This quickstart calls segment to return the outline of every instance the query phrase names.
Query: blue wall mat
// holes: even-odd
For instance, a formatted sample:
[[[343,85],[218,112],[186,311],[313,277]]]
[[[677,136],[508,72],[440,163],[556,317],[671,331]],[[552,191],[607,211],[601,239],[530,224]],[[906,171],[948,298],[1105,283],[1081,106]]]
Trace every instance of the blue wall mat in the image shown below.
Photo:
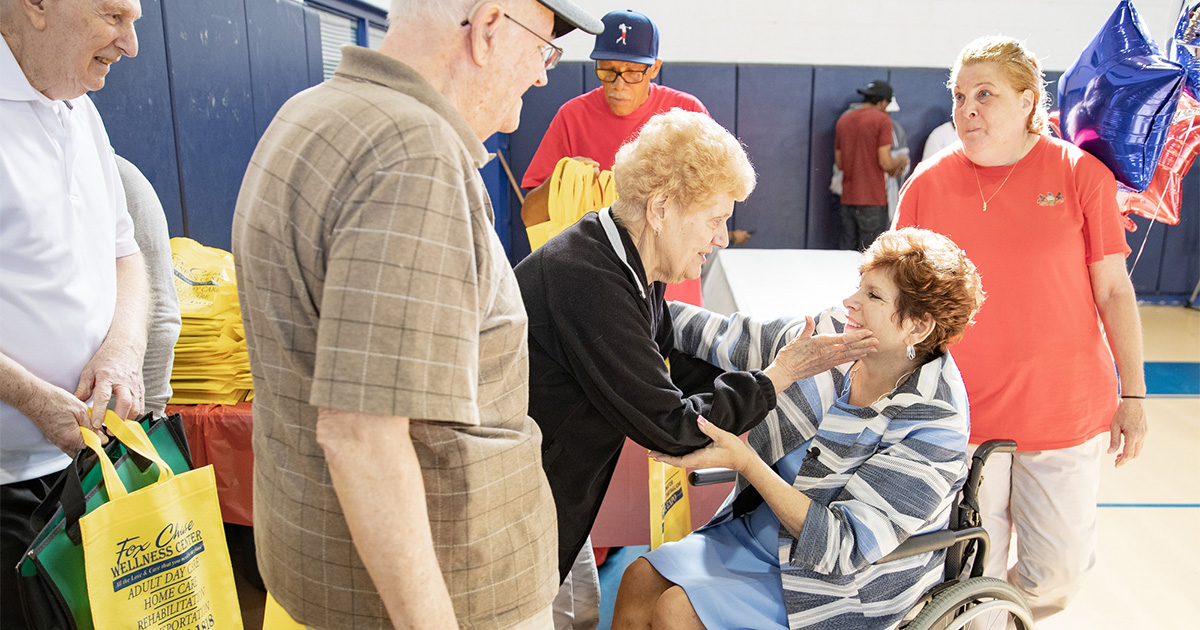
[[[310,78],[304,6],[290,2],[276,2],[272,0],[245,0],[245,12],[249,50],[250,72],[253,102],[255,137],[260,137],[284,102],[293,95],[313,85]]]
[[[805,209],[809,183],[809,154],[804,140],[809,136],[810,106],[812,95],[812,66],[745,65],[740,67],[737,76],[737,131],[758,174],[757,188],[734,214],[737,228],[755,232],[750,245],[756,248],[803,248],[806,241]]]
[[[1174,226],[1158,225],[1154,228],[1164,231],[1164,246],[1162,263],[1157,292],[1168,294],[1186,295],[1190,296],[1200,278],[1200,167],[1194,166],[1183,180],[1183,201],[1180,213],[1180,223]]]
[[[1139,216],[1131,215],[1138,228],[1136,232],[1126,232],[1126,240],[1132,251],[1126,259],[1127,269],[1132,268],[1131,280],[1137,293],[1153,294],[1158,292],[1160,270],[1163,263],[1163,246],[1166,226],[1158,222],[1152,222]],[[1143,251],[1139,260],[1139,250]]]
[[[864,88],[872,80],[888,78],[888,70],[884,68],[842,67],[816,67],[813,75],[810,153],[810,182],[808,190],[808,231],[806,244],[796,246],[814,249],[837,249],[840,231],[839,198],[828,191],[834,160],[834,128],[837,120],[850,104],[863,100],[855,89]]]
[[[570,62],[561,64],[548,73],[548,82],[546,86],[530,88],[524,95],[520,127],[509,139],[509,149],[510,165],[519,184],[551,121],[563,103],[583,93],[582,78],[585,67],[590,68],[592,63]],[[510,220],[509,224],[510,234],[508,256],[514,264],[526,256],[530,249],[524,226],[520,219],[520,203],[515,194],[509,191]]]
[[[306,6],[304,10],[305,18],[305,36],[307,47],[308,81],[310,85],[316,85],[324,80],[323,70],[322,43],[319,14],[316,10]]]
[[[135,58],[124,58],[112,66],[104,89],[90,95],[104,119],[114,151],[134,163],[152,184],[163,206],[171,236],[185,235],[185,221],[180,198],[180,180],[175,140],[176,136],[172,111],[170,78],[164,36],[162,10],[159,0],[145,0],[141,3],[143,16],[136,26],[140,50]]]
[[[730,64],[702,64],[664,63],[660,74],[661,84],[691,94],[699,99],[705,106],[714,120],[733,133],[737,134],[737,81],[738,67]]]
[[[494,225],[501,242],[507,252],[510,248],[511,236],[510,227],[509,182],[498,159],[493,158],[480,171],[492,203],[494,216]],[[504,152],[507,159],[508,143],[508,134],[498,133],[487,139],[485,146],[489,153],[495,153]]]
[[[232,216],[241,180],[256,142],[249,58],[246,29],[246,10],[242,0],[163,0],[163,9],[177,126],[183,198],[190,237],[206,245],[226,250],[230,249]]]
[[[923,154],[926,139],[931,131],[951,118],[951,96],[945,84],[949,71],[938,69],[894,69],[889,72],[888,80],[895,90],[895,98],[901,110],[891,114],[892,119],[901,125],[907,134],[910,162],[914,167]]]

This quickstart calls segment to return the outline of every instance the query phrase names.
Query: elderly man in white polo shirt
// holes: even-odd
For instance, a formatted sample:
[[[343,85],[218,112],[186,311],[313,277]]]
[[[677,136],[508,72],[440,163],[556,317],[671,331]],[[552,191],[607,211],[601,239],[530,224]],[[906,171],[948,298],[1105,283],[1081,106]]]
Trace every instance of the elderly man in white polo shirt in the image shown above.
[[[111,399],[118,414],[131,418],[143,408],[142,362],[146,343],[148,295],[145,267],[135,239],[122,185],[105,128],[86,92],[102,88],[111,63],[138,52],[133,22],[141,16],[140,0],[0,0],[0,153],[0,435],[0,600],[0,627],[9,630],[26,627],[16,592],[14,567],[34,535],[27,518],[45,493],[45,488],[83,445],[79,426],[97,430]]]

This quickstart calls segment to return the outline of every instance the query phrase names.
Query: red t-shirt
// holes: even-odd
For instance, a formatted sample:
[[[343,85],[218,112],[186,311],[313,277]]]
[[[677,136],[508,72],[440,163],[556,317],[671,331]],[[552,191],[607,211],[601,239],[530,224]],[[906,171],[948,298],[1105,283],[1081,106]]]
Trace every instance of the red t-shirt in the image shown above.
[[[614,114],[608,105],[601,86],[574,98],[562,105],[552,121],[522,180],[522,188],[534,189],[552,175],[555,166],[562,157],[588,156],[598,162],[602,170],[611,170],[616,153],[620,146],[633,137],[651,117],[676,107],[686,110],[708,114],[704,105],[694,96],[671,88],[651,83],[647,101],[630,115],[621,117]]]
[[[602,87],[598,87],[565,103],[556,114],[523,177],[522,188],[531,189],[540,185],[551,176],[560,158],[581,156],[588,157],[598,162],[602,170],[611,170],[617,150],[637,133],[650,117],[677,107],[685,110],[709,114],[706,108],[695,96],[651,82],[648,98],[644,104],[628,116],[616,116],[609,107]],[[666,299],[682,301],[699,306],[703,306],[700,279],[667,286]]]
[[[972,444],[996,438],[1016,439],[1022,452],[1074,447],[1107,430],[1119,401],[1114,361],[1104,338],[1091,288],[1089,265],[1111,254],[1129,254],[1116,199],[1116,182],[1110,171],[1097,159],[1073,145],[1044,136],[1015,167],[977,167],[967,159],[961,147],[921,163],[901,192],[895,227],[916,226],[943,233],[956,242],[976,265],[988,298],[961,342],[950,349],[963,375],[970,402]],[[990,199],[985,213],[980,188]]]
[[[885,172],[878,164],[878,148],[893,144],[892,127],[889,115],[873,107],[864,107],[845,113],[838,119],[835,129],[835,149],[841,153],[840,161],[843,174],[843,191],[840,202],[847,205],[887,206]]]

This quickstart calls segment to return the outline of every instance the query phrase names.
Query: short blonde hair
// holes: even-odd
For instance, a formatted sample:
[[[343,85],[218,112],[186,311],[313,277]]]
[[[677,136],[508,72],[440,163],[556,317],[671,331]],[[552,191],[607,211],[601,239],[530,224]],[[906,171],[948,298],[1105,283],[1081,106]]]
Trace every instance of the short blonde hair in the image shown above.
[[[986,62],[995,63],[1011,87],[1017,91],[1031,90],[1035,95],[1034,107],[1027,121],[1027,131],[1036,134],[1042,134],[1047,127],[1049,98],[1043,71],[1036,56],[1024,46],[1022,42],[1006,36],[985,36],[972,41],[961,51],[952,68],[947,85],[952,92],[960,70],[965,66]]]
[[[929,315],[934,323],[934,330],[915,348],[922,364],[943,353],[948,345],[957,341],[971,323],[985,299],[981,279],[974,265],[960,248],[946,236],[921,228],[905,228],[882,233],[863,254],[859,267],[860,273],[878,269],[889,273],[899,292],[895,302],[898,324],[907,319],[920,320]]]
[[[738,201],[744,201],[756,186],[756,175],[741,143],[729,132],[705,114],[675,108],[650,118],[635,138],[620,148],[616,155],[612,171],[617,198],[612,211],[627,225],[643,222],[647,202],[657,194],[663,194],[685,212],[703,207],[722,194],[728,194]]]

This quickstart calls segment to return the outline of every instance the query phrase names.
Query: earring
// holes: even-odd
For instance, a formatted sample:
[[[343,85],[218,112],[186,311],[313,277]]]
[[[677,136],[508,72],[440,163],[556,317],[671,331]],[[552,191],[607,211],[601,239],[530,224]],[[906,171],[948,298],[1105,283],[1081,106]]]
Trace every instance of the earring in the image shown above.
[[[654,234],[656,238],[660,236],[661,228],[656,228],[654,232]]]
[[[909,360],[914,360],[916,357],[915,349],[913,345],[909,344],[906,348],[906,355]]]

